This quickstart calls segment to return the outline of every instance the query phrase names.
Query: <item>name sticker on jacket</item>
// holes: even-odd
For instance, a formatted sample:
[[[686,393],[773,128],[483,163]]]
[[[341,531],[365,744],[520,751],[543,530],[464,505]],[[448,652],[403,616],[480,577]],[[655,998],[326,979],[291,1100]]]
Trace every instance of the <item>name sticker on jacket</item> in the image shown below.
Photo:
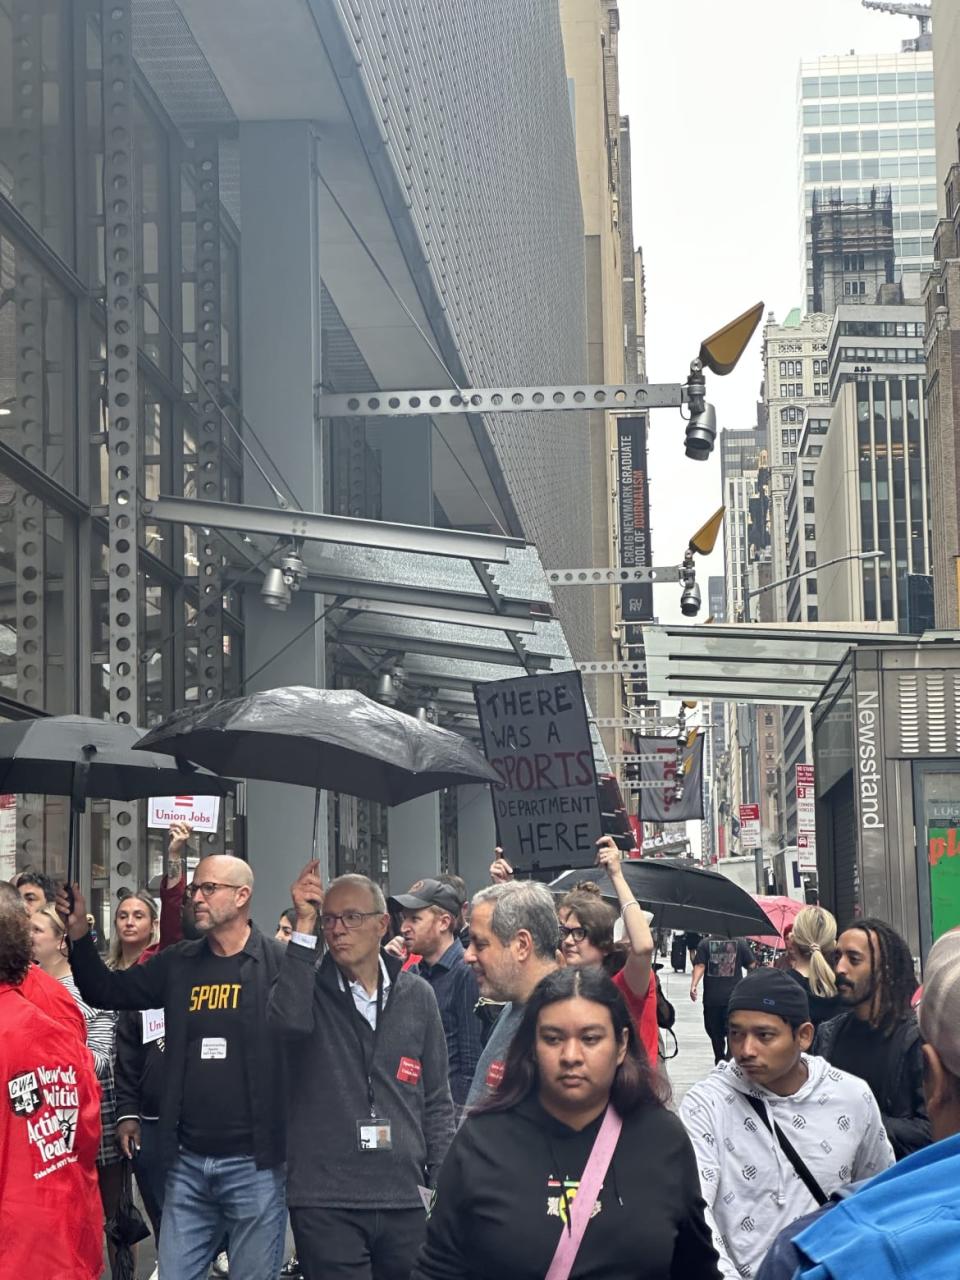
[[[489,1065],[485,1079],[486,1086],[490,1089],[497,1089],[501,1083],[504,1075],[505,1067],[504,1060],[494,1061]]]
[[[401,1057],[398,1069],[396,1075],[397,1080],[409,1084],[417,1084],[421,1078],[422,1066],[420,1061],[416,1059],[407,1057]]]

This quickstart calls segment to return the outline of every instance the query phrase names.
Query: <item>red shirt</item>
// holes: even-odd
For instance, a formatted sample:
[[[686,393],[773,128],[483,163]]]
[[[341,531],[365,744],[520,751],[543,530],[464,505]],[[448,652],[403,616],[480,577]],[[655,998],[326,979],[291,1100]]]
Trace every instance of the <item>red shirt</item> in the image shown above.
[[[53,1020],[35,1006],[23,988],[0,983],[0,1146],[0,1273],[4,1276],[54,1276],[61,1280],[99,1280],[102,1269],[103,1216],[95,1167],[100,1134],[100,1090],[89,1051],[78,1044],[73,1025]]]
[[[658,1060],[659,1034],[656,1009],[656,983],[655,974],[651,973],[649,986],[645,996],[640,996],[633,992],[627,982],[623,968],[611,979],[625,999],[639,1038],[652,1068],[657,1070]]]

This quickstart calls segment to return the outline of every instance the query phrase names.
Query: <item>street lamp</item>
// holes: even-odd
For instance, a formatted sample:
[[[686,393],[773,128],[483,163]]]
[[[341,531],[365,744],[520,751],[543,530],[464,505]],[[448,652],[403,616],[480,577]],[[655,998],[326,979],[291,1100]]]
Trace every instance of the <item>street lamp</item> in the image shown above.
[[[751,622],[750,611],[750,600],[755,596],[837,564],[853,560],[874,560],[887,557],[889,552],[877,550],[876,551],[854,552],[827,560],[799,571],[784,578],[744,591],[742,620],[747,623]]]

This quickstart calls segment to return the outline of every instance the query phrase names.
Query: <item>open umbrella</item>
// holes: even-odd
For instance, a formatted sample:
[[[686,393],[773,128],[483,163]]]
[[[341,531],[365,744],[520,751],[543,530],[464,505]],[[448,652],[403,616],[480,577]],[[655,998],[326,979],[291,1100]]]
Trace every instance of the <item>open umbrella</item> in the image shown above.
[[[178,761],[165,754],[131,751],[142,737],[143,729],[88,717],[70,715],[32,719],[0,724],[0,793],[33,793],[71,797],[68,851],[68,883],[76,877],[79,828],[75,815],[84,812],[87,796],[124,801],[174,794],[223,794],[233,784],[185,761]]]
[[[357,691],[293,686],[260,692],[204,707],[182,709],[168,717],[143,738],[137,749],[164,751],[232,776],[305,785],[319,791],[326,789],[395,805],[453,784],[498,782],[497,776],[480,753],[461,736],[374,701]]]
[[[744,937],[761,930],[765,932],[772,927],[764,912],[748,893],[726,877],[706,869],[688,866],[675,859],[624,860],[620,865],[634,895],[644,908],[652,912],[657,928],[695,931],[725,937]],[[605,873],[576,869],[564,873],[548,885],[551,891],[558,894],[568,892],[579,880],[590,879],[599,886],[602,896],[616,903],[617,893]]]
[[[751,895],[761,907],[775,928],[772,933],[758,936],[752,936],[750,940],[775,949],[785,948],[784,932],[803,908],[805,903],[780,895]]]

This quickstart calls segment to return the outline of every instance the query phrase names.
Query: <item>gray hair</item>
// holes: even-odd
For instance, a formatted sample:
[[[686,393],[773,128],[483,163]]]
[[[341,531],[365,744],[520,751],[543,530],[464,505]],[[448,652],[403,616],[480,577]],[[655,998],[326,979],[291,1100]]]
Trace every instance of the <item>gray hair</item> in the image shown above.
[[[370,895],[374,909],[383,915],[387,913],[386,901],[380,885],[367,876],[357,873],[349,873],[340,876],[333,880],[326,889],[327,894],[340,886],[351,886],[365,889]]]
[[[488,903],[492,904],[491,929],[502,945],[508,945],[522,928],[530,934],[536,956],[553,960],[559,945],[559,923],[553,896],[545,885],[536,881],[521,880],[491,885],[477,892],[472,901],[472,907]]]

